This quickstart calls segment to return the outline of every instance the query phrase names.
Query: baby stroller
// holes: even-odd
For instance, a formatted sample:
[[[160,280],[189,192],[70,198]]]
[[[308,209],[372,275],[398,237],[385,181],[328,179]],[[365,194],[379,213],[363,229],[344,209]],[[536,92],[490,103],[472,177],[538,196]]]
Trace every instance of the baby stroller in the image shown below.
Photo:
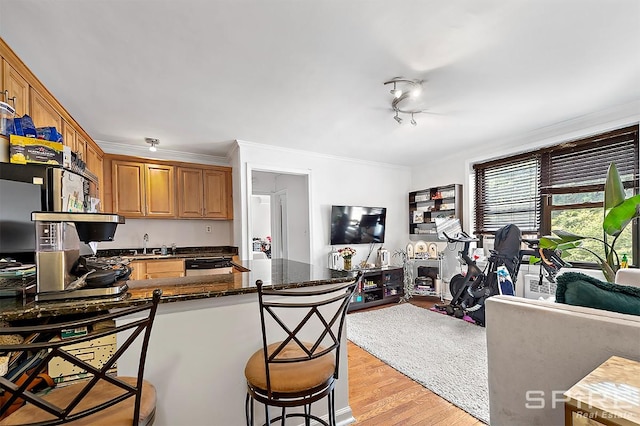
[[[455,237],[451,237],[445,234],[448,242],[464,242],[464,248],[460,251],[460,255],[467,267],[466,275],[458,274],[452,277],[450,283],[450,288],[452,299],[449,305],[441,306],[437,309],[445,310],[448,314],[461,318],[466,314],[479,325],[484,326],[485,320],[485,299],[498,294],[515,295],[515,290],[513,284],[517,278],[521,261],[523,255],[534,255],[541,258],[541,280],[544,270],[546,279],[552,282],[559,269],[566,264],[556,252],[546,249],[542,250],[537,247],[537,240],[523,240],[529,246],[529,250],[521,250],[522,238],[520,229],[515,224],[510,224],[496,231],[493,250],[491,250],[487,265],[484,271],[477,266],[475,261],[468,256],[469,243],[476,240],[463,232]]]

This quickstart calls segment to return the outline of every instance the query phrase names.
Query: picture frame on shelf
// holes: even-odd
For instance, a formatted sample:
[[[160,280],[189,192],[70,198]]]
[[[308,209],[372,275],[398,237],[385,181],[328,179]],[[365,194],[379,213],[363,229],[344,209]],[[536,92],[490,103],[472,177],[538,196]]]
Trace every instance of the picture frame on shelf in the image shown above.
[[[412,223],[424,223],[424,213],[425,212],[416,210],[416,211],[413,212],[413,219]]]
[[[406,247],[406,253],[407,259],[413,259],[414,257],[414,249],[413,244],[409,243],[408,243]]]

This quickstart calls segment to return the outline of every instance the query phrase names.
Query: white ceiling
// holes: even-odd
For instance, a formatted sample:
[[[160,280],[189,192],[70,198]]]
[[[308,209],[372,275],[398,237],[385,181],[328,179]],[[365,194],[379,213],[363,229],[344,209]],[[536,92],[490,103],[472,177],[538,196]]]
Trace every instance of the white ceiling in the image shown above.
[[[225,156],[233,139],[404,165],[415,165],[440,154],[480,146],[490,150],[493,144],[603,111],[640,103],[640,0],[277,0],[0,0],[0,35],[96,141],[145,146],[144,137],[160,138],[160,149]],[[417,116],[418,126],[394,122],[389,88],[382,83],[396,75],[425,80],[421,103],[430,113]]]

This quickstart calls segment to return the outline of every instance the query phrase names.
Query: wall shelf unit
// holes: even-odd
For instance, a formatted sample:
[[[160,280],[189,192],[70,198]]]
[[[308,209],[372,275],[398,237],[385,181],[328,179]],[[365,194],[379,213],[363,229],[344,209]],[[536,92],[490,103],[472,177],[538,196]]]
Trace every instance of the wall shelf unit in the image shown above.
[[[443,186],[429,188],[421,190],[415,191],[409,193],[409,232],[410,236],[416,236],[420,239],[431,240],[437,239],[437,235],[435,225],[436,218],[456,218],[463,222],[462,209],[462,185],[458,184],[452,184]]]
[[[398,302],[403,295],[403,281],[404,275],[402,267],[389,266],[391,267],[370,269],[363,272],[363,275],[353,295],[348,310],[353,311],[379,305]]]

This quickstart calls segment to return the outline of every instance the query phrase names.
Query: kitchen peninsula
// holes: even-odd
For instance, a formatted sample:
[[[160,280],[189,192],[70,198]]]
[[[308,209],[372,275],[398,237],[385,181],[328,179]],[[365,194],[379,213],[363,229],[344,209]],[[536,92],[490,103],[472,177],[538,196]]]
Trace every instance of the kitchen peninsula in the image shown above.
[[[158,393],[155,425],[204,424],[244,425],[244,400],[246,392],[244,365],[249,356],[259,347],[261,340],[259,312],[255,283],[258,279],[277,288],[308,287],[348,281],[355,276],[351,273],[292,261],[275,259],[233,262],[235,267],[246,272],[218,275],[128,281],[129,289],[123,300],[85,300],[39,303],[31,302],[23,306],[3,307],[0,318],[10,320],[72,314],[88,313],[143,303],[157,287],[164,291],[156,317],[149,346],[145,377],[155,385]],[[348,377],[346,344],[342,344],[341,351],[340,379],[336,387],[336,406],[338,422],[348,423],[353,418],[348,402]],[[132,356],[119,359],[118,374],[134,375],[139,361]],[[323,403],[315,408],[322,414]]]

